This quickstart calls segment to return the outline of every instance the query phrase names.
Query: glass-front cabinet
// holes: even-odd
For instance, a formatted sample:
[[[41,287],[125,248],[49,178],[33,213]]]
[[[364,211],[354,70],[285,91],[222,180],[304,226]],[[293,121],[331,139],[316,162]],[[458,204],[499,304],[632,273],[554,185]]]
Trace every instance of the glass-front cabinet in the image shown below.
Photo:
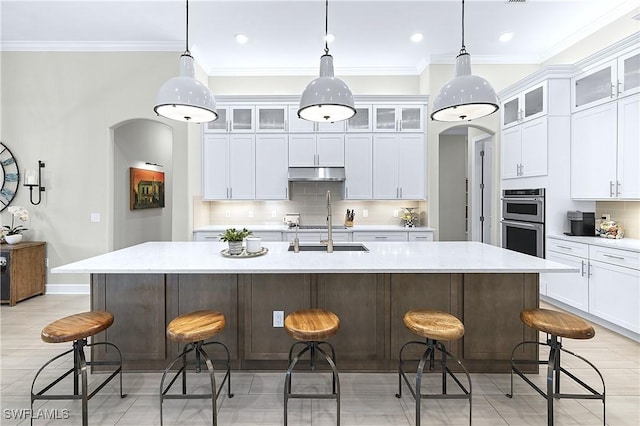
[[[373,106],[374,131],[379,132],[422,132],[424,127],[423,124],[423,107],[414,105],[408,106],[380,105]]]
[[[636,49],[592,67],[575,76],[572,80],[572,112],[576,112],[640,92],[640,49]]]
[[[348,132],[372,132],[372,106],[368,105],[369,106],[356,106],[356,115],[346,121],[346,128]]]
[[[274,105],[264,106],[258,105],[256,106],[257,124],[256,132],[276,132],[281,133],[287,130],[287,124],[288,106]]]
[[[547,83],[543,82],[528,89],[517,95],[505,100],[502,105],[502,127],[506,128],[543,115],[547,113]]]
[[[215,108],[218,114],[218,119],[214,121],[206,123],[204,128],[204,132],[209,133],[252,133],[255,131],[254,108],[253,106],[231,106],[219,105]]]

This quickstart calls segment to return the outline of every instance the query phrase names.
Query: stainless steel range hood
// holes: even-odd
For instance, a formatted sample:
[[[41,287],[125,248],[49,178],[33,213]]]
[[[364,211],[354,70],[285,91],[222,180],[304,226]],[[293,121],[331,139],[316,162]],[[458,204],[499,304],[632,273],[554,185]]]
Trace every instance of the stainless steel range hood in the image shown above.
[[[317,182],[321,181],[330,182],[338,182],[345,181],[345,171],[344,167],[289,167],[288,180],[291,182]]]

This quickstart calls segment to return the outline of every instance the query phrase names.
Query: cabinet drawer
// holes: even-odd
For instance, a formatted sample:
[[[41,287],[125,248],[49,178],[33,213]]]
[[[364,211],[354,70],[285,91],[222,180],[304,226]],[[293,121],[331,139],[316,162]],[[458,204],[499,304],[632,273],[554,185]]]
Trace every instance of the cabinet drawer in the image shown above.
[[[640,253],[632,251],[618,249],[591,245],[589,249],[589,254],[590,260],[600,261],[601,262],[625,267],[635,269],[640,269]]]
[[[277,231],[253,231],[253,232],[252,236],[261,238],[263,242],[278,242],[282,241],[282,233]]]
[[[359,242],[372,241],[408,241],[407,232],[353,232],[353,241]]]
[[[547,251],[562,253],[574,256],[582,257],[587,258],[589,255],[589,246],[586,244],[578,243],[570,241],[553,239],[549,238],[547,241]]]
[[[211,231],[198,231],[193,233],[193,241],[220,241],[220,237],[222,233],[223,232]]]
[[[408,237],[409,241],[433,241],[434,237],[433,232],[408,232]]]

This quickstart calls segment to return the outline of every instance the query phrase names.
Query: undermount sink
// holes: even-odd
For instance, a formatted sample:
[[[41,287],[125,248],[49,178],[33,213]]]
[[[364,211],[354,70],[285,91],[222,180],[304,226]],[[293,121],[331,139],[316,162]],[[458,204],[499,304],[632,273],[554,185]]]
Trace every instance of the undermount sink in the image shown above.
[[[351,244],[347,245],[333,245],[334,252],[350,251],[361,252],[369,252],[368,248],[362,244]],[[327,246],[319,244],[315,244],[311,245],[299,245],[299,252],[307,251],[311,251],[318,252],[327,251]],[[287,251],[294,251],[294,247],[290,245]]]

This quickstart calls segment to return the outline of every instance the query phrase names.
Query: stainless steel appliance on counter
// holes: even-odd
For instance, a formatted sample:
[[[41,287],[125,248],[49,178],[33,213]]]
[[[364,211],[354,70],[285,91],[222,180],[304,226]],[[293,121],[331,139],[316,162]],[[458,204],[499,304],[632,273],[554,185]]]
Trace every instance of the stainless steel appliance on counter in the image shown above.
[[[502,197],[502,247],[541,258],[545,257],[544,245],[545,235],[545,188],[531,189],[503,190]]]
[[[586,236],[593,237],[595,234],[595,212],[584,212],[577,210],[571,210],[567,212],[567,218],[570,222],[571,226],[571,233],[565,233],[566,235],[577,236]]]

